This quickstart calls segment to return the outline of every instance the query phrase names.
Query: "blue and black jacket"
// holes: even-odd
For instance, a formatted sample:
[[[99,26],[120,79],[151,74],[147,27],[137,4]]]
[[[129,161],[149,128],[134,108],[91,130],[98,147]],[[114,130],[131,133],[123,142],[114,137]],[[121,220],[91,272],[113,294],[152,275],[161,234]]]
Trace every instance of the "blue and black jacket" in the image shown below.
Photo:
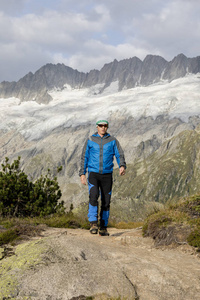
[[[114,155],[119,166],[119,167],[124,166],[126,169],[126,164],[123,151],[117,139],[109,134],[107,132],[102,138],[97,132],[91,136],[86,142],[83,148],[81,159],[81,165],[79,175],[85,175],[87,171],[90,172],[95,172],[101,174],[113,173],[113,163]]]

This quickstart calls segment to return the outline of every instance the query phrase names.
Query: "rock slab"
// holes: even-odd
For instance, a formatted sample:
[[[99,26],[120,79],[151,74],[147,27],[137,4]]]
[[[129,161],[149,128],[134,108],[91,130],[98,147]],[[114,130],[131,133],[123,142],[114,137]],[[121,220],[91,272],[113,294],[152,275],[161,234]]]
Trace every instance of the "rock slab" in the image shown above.
[[[141,229],[123,230],[111,228],[109,237],[101,237],[97,235],[91,235],[87,230],[75,229],[47,229],[40,238],[39,242],[26,242],[23,247],[23,252],[26,246],[30,249],[30,243],[37,248],[37,253],[41,253],[38,248],[42,248],[40,259],[37,258],[36,263],[29,264],[27,268],[20,266],[24,272],[11,268],[6,273],[11,274],[17,279],[17,285],[15,289],[15,298],[10,299],[58,300],[85,299],[88,297],[95,297],[92,299],[119,299],[162,300],[200,299],[200,260],[189,246],[185,245],[180,247],[171,249],[155,248],[151,239],[142,237]],[[1,260],[1,270],[2,270],[5,260]],[[19,259],[16,255],[19,251],[15,253],[15,260]],[[3,294],[1,299],[5,299]],[[12,258],[8,257],[7,261]]]

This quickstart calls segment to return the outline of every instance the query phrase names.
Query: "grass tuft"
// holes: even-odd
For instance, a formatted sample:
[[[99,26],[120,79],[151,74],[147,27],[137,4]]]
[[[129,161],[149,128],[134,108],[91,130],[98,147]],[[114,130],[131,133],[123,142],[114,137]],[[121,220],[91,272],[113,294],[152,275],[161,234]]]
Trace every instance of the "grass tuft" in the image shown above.
[[[191,232],[187,239],[188,242],[191,246],[199,248],[198,249],[199,252],[200,250],[200,228],[198,229],[197,229]]]
[[[2,245],[10,243],[18,238],[19,235],[17,229],[9,229],[0,233],[0,246],[2,246]]]
[[[144,223],[145,222],[120,222],[116,223],[114,222],[110,222],[109,225],[109,227],[114,227],[118,229],[134,229],[140,227],[142,227]]]
[[[71,210],[70,212],[62,214],[55,214],[45,217],[37,217],[17,218],[11,217],[13,218],[6,218],[0,217],[0,245],[7,244],[13,242],[17,239],[38,236],[43,229],[41,225],[45,225],[49,227],[64,228],[78,228],[89,229],[89,223],[84,216],[74,215]]]
[[[200,249],[200,195],[194,195],[184,199],[180,199],[177,203],[168,205],[163,209],[149,216],[145,221],[143,227],[143,236],[151,236],[155,241],[155,245],[169,245],[173,243],[176,244],[182,244],[187,243],[192,246]]]

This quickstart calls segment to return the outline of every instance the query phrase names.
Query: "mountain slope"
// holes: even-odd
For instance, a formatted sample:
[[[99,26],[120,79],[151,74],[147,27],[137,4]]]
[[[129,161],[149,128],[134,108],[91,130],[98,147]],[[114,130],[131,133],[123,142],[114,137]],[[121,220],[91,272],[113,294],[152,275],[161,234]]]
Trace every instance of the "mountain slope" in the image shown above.
[[[103,85],[98,93],[102,93],[112,82],[118,81],[117,91],[125,89],[133,88],[137,86],[146,86],[164,80],[170,81],[184,76],[189,73],[196,74],[200,71],[200,56],[193,58],[188,58],[181,53],[170,62],[159,56],[149,55],[142,61],[136,57],[119,61],[115,60],[109,64],[105,64],[100,71],[96,70],[92,70],[88,73],[83,73],[61,64],[54,65],[52,64],[48,64],[39,69],[35,74],[29,73],[17,82],[2,82],[0,85],[0,97],[3,98],[15,97],[20,99],[20,101],[29,101],[33,100],[39,103],[47,103],[52,100],[51,96],[47,92],[55,87],[62,89],[66,83],[67,84],[75,89],[92,87],[98,84]]]
[[[123,147],[128,165],[127,174],[123,179],[116,176],[113,193],[113,212],[120,219],[140,218],[144,217],[144,212],[155,203],[164,203],[170,199],[194,192],[199,188],[198,179],[198,169],[199,161],[195,157],[194,153],[198,153],[195,143],[199,146],[197,135],[197,129],[200,122],[200,81],[199,70],[199,57],[192,59],[187,58],[183,55],[178,55],[170,64],[159,56],[148,55],[143,62],[136,58],[111,63],[104,66],[100,71],[94,70],[86,74],[77,71],[63,65],[56,66],[49,64],[43,67],[34,74],[30,73],[16,83],[2,83],[0,90],[4,98],[0,98],[0,162],[7,156],[12,160],[20,154],[22,163],[22,167],[29,176],[34,179],[46,172],[48,168],[55,171],[58,165],[62,165],[63,169],[59,176],[59,181],[67,209],[72,204],[76,207],[88,202],[88,193],[87,188],[81,186],[78,174],[81,151],[85,139],[96,131],[95,124],[96,120],[101,117],[108,118],[110,124],[109,133],[117,137]],[[185,136],[185,144],[180,142],[183,132]],[[185,158],[187,151],[193,159]],[[192,148],[182,150],[188,147],[187,139]],[[170,144],[179,146],[170,148]],[[177,76],[185,76],[173,80]],[[182,155],[183,161],[177,156]],[[155,83],[143,87],[151,82]]]
[[[200,184],[199,180],[200,172],[200,130],[187,130],[182,132],[162,144],[159,149],[145,159],[140,160],[133,165],[129,165],[126,177],[121,178],[115,182],[115,191],[114,196],[116,204],[115,209],[115,217],[121,206],[119,200],[123,198],[123,204],[124,208],[123,218],[131,219],[131,214],[133,219],[144,218],[144,214],[149,212],[149,210],[157,205],[164,204],[171,201],[175,201],[182,197],[199,193],[200,191]],[[132,206],[131,212],[130,214],[130,209]]]

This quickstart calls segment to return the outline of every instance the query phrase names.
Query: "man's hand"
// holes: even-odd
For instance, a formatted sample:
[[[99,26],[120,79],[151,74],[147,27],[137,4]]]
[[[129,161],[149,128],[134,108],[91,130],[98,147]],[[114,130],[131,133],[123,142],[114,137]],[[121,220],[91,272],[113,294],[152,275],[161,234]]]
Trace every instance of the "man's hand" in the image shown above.
[[[119,172],[120,177],[121,176],[125,175],[125,169],[122,165],[122,167],[120,167]]]
[[[81,175],[81,183],[85,185],[87,184],[86,176],[85,175]]]

